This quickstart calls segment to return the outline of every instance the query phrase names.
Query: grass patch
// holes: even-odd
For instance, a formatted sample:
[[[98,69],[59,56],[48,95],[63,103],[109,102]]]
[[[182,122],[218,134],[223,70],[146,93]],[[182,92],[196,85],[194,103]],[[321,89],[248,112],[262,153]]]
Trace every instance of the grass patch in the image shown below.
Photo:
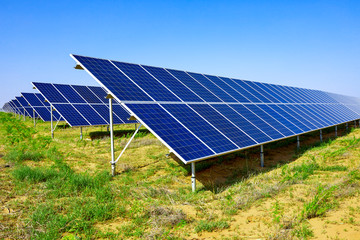
[[[204,231],[211,232],[218,230],[225,229],[229,228],[230,226],[228,222],[224,220],[215,221],[211,221],[201,220],[195,228],[195,232],[199,233]]]

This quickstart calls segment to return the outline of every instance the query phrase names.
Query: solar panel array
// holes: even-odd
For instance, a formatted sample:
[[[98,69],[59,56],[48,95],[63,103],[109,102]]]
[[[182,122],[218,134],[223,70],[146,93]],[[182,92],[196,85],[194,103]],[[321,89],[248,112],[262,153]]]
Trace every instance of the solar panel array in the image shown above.
[[[23,110],[25,110],[22,112],[24,112],[26,116],[32,117],[34,116],[32,107],[31,107],[25,99],[21,96],[22,97],[16,97],[16,98],[20,104]]]
[[[189,72],[163,68],[121,62],[75,55],[71,55],[79,64],[103,86],[155,135],[179,158],[186,163],[201,160],[285,138],[355,120],[360,118],[360,100],[349,97],[341,97],[317,90],[277,85]]]
[[[109,125],[109,112],[108,99],[104,98],[108,95],[102,87],[85,86],[73,85],[57,84],[33,82],[33,84],[47,101],[51,104],[62,117],[72,126],[104,125]],[[121,104],[115,101],[113,106],[114,118],[114,124],[136,123],[138,121],[128,120],[130,116],[129,112],[122,107]]]
[[[21,93],[23,97],[25,100],[43,121],[47,122],[51,121],[51,114],[50,105],[40,93]],[[61,116],[55,111],[53,111],[53,121],[57,121],[61,120]]]

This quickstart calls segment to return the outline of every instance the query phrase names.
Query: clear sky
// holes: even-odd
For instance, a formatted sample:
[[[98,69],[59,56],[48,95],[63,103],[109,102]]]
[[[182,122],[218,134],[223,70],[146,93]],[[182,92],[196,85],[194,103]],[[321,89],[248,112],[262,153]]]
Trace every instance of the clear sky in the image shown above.
[[[0,0],[0,107],[6,102],[23,92],[32,92],[31,81],[93,85],[99,85],[86,72],[73,69],[75,62],[70,58],[69,53],[197,72],[264,82],[317,89],[360,97],[360,1],[335,0],[261,1],[254,0],[240,1],[135,1],[73,1],[30,1]]]

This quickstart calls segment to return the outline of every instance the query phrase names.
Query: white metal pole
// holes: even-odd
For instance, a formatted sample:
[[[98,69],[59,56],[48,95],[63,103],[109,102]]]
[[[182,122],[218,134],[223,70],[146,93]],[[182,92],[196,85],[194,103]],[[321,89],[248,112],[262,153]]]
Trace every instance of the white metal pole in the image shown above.
[[[26,118],[26,112],[24,107],[24,117],[23,119],[25,122]]]
[[[322,129],[320,129],[320,141],[323,142],[322,131]]]
[[[80,126],[80,140],[84,139],[83,138],[82,126],[81,128]]]
[[[300,147],[300,139],[298,134],[297,139],[297,148],[299,151]]]
[[[335,126],[335,137],[337,137],[337,126]]]
[[[33,110],[34,126],[35,129],[36,125],[36,119],[35,114],[36,116],[35,110]]]
[[[113,124],[113,112],[112,99],[110,96],[109,100],[110,118],[110,132],[111,150],[111,162],[112,172],[112,176],[115,176],[115,163],[114,146],[114,141]]]
[[[54,134],[53,123],[53,109],[52,104],[50,108],[51,116],[51,137],[54,138]]]
[[[261,145],[260,148],[260,159],[261,163],[260,161],[261,167],[264,167],[264,154],[263,145]]]
[[[195,164],[193,161],[191,164],[191,171],[192,173],[191,178],[192,188],[192,192],[195,192],[196,190],[196,184],[195,169]]]

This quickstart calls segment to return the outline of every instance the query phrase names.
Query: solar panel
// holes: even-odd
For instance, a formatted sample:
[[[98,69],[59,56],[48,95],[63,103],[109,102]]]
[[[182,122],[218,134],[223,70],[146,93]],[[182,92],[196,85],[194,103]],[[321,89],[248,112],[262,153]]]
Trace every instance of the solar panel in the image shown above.
[[[320,129],[355,120],[360,118],[360,99],[315,90],[249,81],[156,67],[81,56],[71,55],[82,68],[86,70],[134,116],[165,144],[175,155],[185,163],[193,162],[278,140]]]
[[[51,117],[50,106],[49,104],[45,102],[45,98],[43,98],[41,94],[37,93],[21,93],[23,97],[28,104],[44,122],[48,122],[51,121]],[[61,117],[58,113],[53,111],[53,119],[54,121],[58,121],[62,118]]]
[[[31,107],[23,97],[16,97],[16,98],[24,110],[24,112],[26,115],[27,116],[31,117],[31,118],[35,117],[33,115],[33,111]]]
[[[12,100],[12,104],[13,104],[18,114],[23,115],[24,115],[24,111],[21,105],[16,98]]]
[[[86,86],[73,85],[57,84],[32,82],[33,84],[39,91],[42,98],[52,105],[56,110],[56,112],[72,126],[104,125],[109,125],[109,113],[108,100],[105,98],[107,94],[105,90],[100,87]],[[127,110],[126,110],[115,100],[113,109],[114,113],[114,124],[133,123],[138,122],[133,120],[131,121],[127,119],[131,116]]]

